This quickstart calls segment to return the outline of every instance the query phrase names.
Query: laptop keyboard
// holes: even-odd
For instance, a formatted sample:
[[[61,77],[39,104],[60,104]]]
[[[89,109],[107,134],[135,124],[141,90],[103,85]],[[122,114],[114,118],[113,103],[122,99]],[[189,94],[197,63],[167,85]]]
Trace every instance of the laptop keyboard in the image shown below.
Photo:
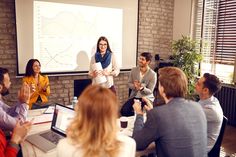
[[[63,137],[58,134],[51,131],[50,132],[46,132],[39,135],[46,139],[50,141],[55,144],[56,144],[60,141],[59,140],[63,138]]]

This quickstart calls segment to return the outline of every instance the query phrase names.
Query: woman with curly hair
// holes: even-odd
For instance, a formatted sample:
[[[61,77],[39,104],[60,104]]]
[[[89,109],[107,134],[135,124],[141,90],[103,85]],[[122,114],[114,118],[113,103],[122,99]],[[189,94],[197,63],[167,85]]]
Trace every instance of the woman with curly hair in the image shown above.
[[[92,85],[85,89],[85,90],[79,98],[78,103],[75,109],[77,114],[69,126],[67,132],[67,138],[60,141],[57,147],[57,156],[60,157],[118,157],[134,157],[136,150],[136,145],[133,139],[125,135],[120,134],[118,130],[117,117],[118,119],[118,104],[117,99],[114,93],[110,90],[104,87],[97,85]]]

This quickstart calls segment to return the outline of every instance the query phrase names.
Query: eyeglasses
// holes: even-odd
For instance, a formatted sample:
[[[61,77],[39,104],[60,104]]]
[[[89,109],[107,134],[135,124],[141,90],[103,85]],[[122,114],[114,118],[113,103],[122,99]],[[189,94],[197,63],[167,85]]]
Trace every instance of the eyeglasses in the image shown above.
[[[103,46],[106,47],[108,45],[106,44],[99,44],[99,46]]]

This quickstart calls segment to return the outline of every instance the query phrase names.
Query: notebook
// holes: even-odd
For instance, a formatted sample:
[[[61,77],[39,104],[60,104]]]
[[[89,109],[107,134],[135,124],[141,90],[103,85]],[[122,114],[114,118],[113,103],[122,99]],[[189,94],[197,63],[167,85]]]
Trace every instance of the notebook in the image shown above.
[[[56,146],[59,140],[66,137],[66,130],[72,119],[74,118],[75,114],[74,110],[71,108],[58,104],[56,104],[55,107],[53,115],[53,117],[51,125],[51,129],[28,136],[26,139],[28,141],[40,149],[45,152],[48,152],[56,148]]]

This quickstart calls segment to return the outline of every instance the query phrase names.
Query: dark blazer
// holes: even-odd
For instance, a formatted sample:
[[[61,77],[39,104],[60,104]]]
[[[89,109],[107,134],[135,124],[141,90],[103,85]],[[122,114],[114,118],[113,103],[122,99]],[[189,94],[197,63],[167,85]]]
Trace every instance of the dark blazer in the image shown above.
[[[136,120],[134,125],[133,138],[135,139],[137,146],[137,150],[142,150],[146,148],[150,143],[155,141],[156,145],[157,155],[159,157],[207,157],[207,123],[205,115],[200,105],[196,102],[186,100],[183,98],[174,98],[169,102],[162,106],[158,106],[147,112],[147,120],[145,124],[143,122],[143,115],[137,115]]]

